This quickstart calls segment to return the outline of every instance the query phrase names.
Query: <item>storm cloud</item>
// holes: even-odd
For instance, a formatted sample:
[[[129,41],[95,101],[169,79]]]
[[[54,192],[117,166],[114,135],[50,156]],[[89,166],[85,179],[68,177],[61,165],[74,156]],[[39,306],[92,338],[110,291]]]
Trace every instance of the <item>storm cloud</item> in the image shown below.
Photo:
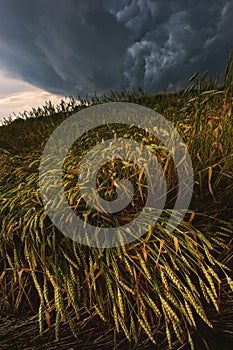
[[[137,88],[141,87],[148,92],[155,92],[175,85],[178,89],[184,86],[188,78],[196,71],[203,72],[208,69],[210,74],[214,76],[219,71],[223,71],[228,54],[232,50],[233,36],[232,24],[233,20],[233,2],[229,0],[206,1],[180,0],[173,1],[153,0],[58,0],[54,1],[38,0],[0,0],[0,68],[13,77],[18,77],[27,82],[55,94],[76,96],[86,94],[101,93],[105,91]]]

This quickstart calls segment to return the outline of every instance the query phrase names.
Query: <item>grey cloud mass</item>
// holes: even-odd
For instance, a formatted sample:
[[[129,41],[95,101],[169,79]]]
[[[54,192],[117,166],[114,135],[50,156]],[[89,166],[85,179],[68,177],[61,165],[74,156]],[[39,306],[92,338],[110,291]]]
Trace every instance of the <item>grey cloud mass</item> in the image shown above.
[[[223,71],[228,54],[233,47],[233,0],[207,0],[203,1],[185,0],[170,1],[156,0],[50,0],[0,0],[0,67],[13,76],[18,77],[50,92],[63,95],[78,95],[101,93],[105,91],[136,88],[140,86],[148,93],[171,87],[174,83],[177,88],[183,87],[189,77],[196,71],[203,72],[208,69],[211,75],[215,75],[218,71]]]

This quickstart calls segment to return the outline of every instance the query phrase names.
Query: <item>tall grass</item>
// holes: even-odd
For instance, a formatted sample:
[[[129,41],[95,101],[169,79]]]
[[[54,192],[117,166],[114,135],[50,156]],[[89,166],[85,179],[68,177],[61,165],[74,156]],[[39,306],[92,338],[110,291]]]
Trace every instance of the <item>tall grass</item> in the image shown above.
[[[40,332],[53,325],[58,339],[60,325],[66,321],[76,337],[80,322],[87,322],[97,317],[118,332],[123,331],[129,342],[136,344],[142,336],[158,346],[164,337],[170,349],[174,349],[176,344],[188,344],[194,350],[194,335],[201,319],[210,329],[215,323],[215,317],[221,310],[221,300],[232,300],[233,283],[230,277],[230,261],[232,257],[230,242],[232,235],[233,148],[232,97],[232,59],[230,55],[226,68],[224,85],[219,86],[218,81],[208,80],[206,74],[199,78],[197,73],[190,80],[189,85],[183,92],[148,96],[142,91],[122,92],[76,101],[72,98],[56,107],[49,103],[42,108],[21,115],[19,119],[6,121],[0,128],[1,165],[0,170],[0,220],[1,224],[0,243],[0,293],[2,313],[38,313]],[[125,129],[122,125],[106,126],[94,129],[82,136],[67,156],[64,164],[63,188],[70,205],[78,216],[89,222],[112,226],[131,221],[145,202],[147,185],[145,177],[137,166],[121,160],[107,163],[98,174],[97,182],[101,192],[108,200],[115,199],[115,190],[111,180],[113,175],[133,179],[135,192],[132,205],[120,214],[108,215],[91,210],[82,200],[76,185],[77,168],[84,154],[103,139],[118,137],[130,138],[144,144],[158,156],[166,175],[169,193],[165,209],[155,226],[141,238],[130,244],[112,249],[94,248],[83,246],[63,236],[50,221],[42,204],[38,184],[38,170],[41,154],[46,141],[54,129],[70,115],[88,106],[109,101],[124,101],[142,104],[160,112],[173,123],[184,139],[192,159],[195,178],[195,186],[190,209],[181,223],[171,234],[165,227],[171,213],[177,190],[176,171],[167,151],[145,131],[135,128]]]

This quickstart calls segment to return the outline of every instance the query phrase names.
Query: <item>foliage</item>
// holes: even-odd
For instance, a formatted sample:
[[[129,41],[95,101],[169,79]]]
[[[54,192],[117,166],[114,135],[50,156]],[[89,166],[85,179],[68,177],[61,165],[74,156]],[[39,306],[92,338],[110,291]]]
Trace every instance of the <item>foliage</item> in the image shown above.
[[[7,120],[0,128],[1,167],[0,172],[0,220],[1,224],[0,243],[0,287],[1,311],[20,313],[30,310],[38,314],[40,332],[54,324],[57,338],[61,322],[68,322],[71,330],[77,336],[77,322],[98,317],[103,321],[114,326],[117,332],[123,331],[130,343],[137,343],[144,334],[153,344],[160,344],[162,335],[166,338],[169,348],[174,348],[177,340],[182,344],[188,343],[194,349],[194,335],[200,319],[210,327],[214,327],[207,310],[221,311],[221,298],[232,300],[233,283],[230,277],[230,263],[232,256],[230,242],[233,224],[231,216],[233,205],[232,193],[233,189],[232,175],[233,161],[232,143],[233,137],[232,108],[232,56],[227,63],[224,85],[219,86],[218,81],[207,80],[206,74],[198,79],[198,73],[191,77],[189,85],[184,91],[147,96],[142,90],[127,92],[115,92],[99,97],[80,99],[76,101],[72,98],[56,107],[49,103],[42,108],[23,114],[15,120]],[[190,209],[181,224],[171,233],[165,229],[177,189],[176,173],[167,153],[161,153],[161,145],[141,130],[133,128],[125,130],[120,124],[113,130],[110,125],[92,130],[83,136],[67,156],[64,164],[63,187],[67,198],[74,211],[88,221],[116,225],[123,221],[131,221],[135,214],[135,205],[121,215],[109,216],[91,211],[82,201],[75,184],[78,164],[85,152],[103,139],[120,135],[143,143],[158,153],[168,181],[170,196],[163,213],[153,229],[133,243],[112,249],[90,248],[79,244],[63,236],[49,220],[41,201],[38,185],[38,169],[42,150],[51,132],[70,115],[88,106],[109,101],[127,101],[147,106],[162,114],[172,122],[184,139],[192,159],[195,176],[195,186]],[[134,201],[138,210],[143,206],[147,183],[138,168],[128,162],[117,161],[113,164],[107,163],[98,176],[97,183],[110,200],[115,197],[115,191],[111,181],[112,175],[122,170],[126,178],[133,177],[135,185]]]

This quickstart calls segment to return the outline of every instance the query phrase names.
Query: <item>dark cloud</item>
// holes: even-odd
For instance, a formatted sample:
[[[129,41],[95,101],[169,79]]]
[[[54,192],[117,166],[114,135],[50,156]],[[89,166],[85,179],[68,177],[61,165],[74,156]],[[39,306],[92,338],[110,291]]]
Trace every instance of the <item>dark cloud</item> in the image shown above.
[[[129,0],[58,0],[54,1],[38,0],[0,0],[0,62],[1,68],[26,81],[51,92],[67,95],[73,95],[131,88],[136,88],[140,86],[149,92],[156,91],[169,87],[173,82],[178,87],[182,87],[193,72],[198,71],[202,72],[208,69],[213,76],[218,71],[222,71],[228,54],[232,48],[233,38],[232,24],[233,20],[233,2],[229,0],[206,1],[180,0],[175,1]]]

